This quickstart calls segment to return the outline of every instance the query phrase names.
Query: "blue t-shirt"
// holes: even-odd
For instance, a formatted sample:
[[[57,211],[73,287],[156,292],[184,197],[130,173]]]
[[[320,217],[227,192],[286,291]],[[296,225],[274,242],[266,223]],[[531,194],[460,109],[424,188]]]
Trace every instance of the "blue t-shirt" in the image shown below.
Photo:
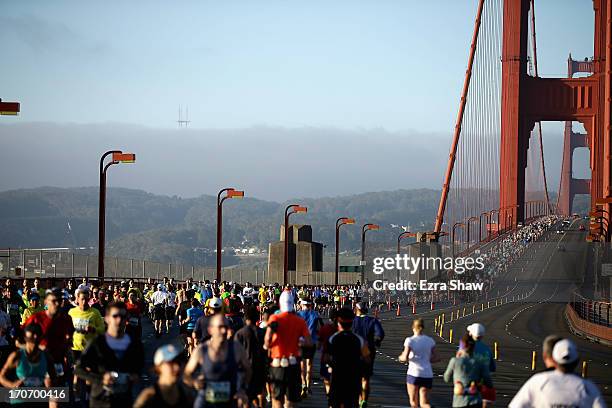
[[[204,312],[198,307],[194,307],[187,309],[186,313],[189,320],[187,323],[187,328],[188,330],[192,330],[195,328],[197,320],[202,316],[204,315]]]
[[[298,316],[305,320],[312,339],[313,344],[316,344],[318,337],[318,329],[319,315],[317,311],[311,309],[309,310],[304,310],[297,312]]]

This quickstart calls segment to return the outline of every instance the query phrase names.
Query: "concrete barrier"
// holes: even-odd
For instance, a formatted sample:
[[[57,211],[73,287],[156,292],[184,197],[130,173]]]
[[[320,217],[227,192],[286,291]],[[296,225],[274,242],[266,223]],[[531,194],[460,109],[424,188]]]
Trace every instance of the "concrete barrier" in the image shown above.
[[[567,304],[565,311],[565,317],[571,331],[575,334],[589,339],[596,342],[612,346],[612,328],[596,324],[580,318],[570,304]]]

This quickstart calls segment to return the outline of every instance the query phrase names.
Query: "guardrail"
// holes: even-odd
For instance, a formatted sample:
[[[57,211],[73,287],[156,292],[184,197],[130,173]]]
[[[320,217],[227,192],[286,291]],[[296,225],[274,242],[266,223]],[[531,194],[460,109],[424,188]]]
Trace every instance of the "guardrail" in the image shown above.
[[[574,293],[570,302],[566,307],[565,314],[566,319],[572,331],[579,335],[589,338],[595,341],[607,344],[612,345],[612,303],[608,302],[594,300],[586,298],[578,293]]]
[[[98,255],[80,254],[68,251],[31,249],[0,249],[0,278],[52,278],[63,279],[80,277],[97,278],[98,262]],[[215,279],[216,272],[214,268],[208,267],[159,262],[135,259],[128,259],[116,257],[105,257],[105,280],[134,279],[143,279],[152,278],[158,280],[164,277],[173,278],[178,281],[183,281],[189,278],[196,280]],[[229,267],[223,269],[223,279],[230,281],[240,281],[263,282],[267,273],[262,269],[246,269],[238,267]]]
[[[63,250],[20,249],[0,249],[0,278],[22,279],[27,278],[57,279],[86,278],[97,279],[98,261],[97,255],[81,254]],[[214,280],[216,276],[215,268],[199,266],[187,265],[114,257],[105,257],[105,282],[113,282],[131,278],[137,281],[145,281],[149,278],[160,280],[165,277],[174,279],[178,281],[184,281],[190,278],[196,281]],[[223,268],[222,273],[222,279],[227,281],[242,282],[250,282],[254,284],[271,283],[266,268],[249,267],[237,265]],[[307,284],[311,285],[334,284],[334,271],[299,272],[289,271],[288,277],[290,282],[298,285]],[[360,277],[360,273],[340,272],[339,277],[339,284],[355,284]]]

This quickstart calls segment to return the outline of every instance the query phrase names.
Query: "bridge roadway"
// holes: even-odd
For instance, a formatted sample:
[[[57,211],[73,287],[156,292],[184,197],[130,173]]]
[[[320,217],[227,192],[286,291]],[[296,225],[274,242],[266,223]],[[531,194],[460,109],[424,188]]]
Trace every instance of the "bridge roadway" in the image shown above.
[[[604,396],[608,405],[612,407],[612,379],[610,367],[612,363],[612,348],[594,343],[573,335],[569,330],[563,316],[563,311],[571,293],[580,282],[588,247],[584,240],[584,232],[578,231],[578,225],[584,221],[578,220],[563,234],[556,234],[553,228],[536,243],[531,245],[523,255],[497,283],[492,293],[500,292],[499,306],[495,306],[495,297],[491,298],[489,307],[481,302],[476,305],[476,312],[472,314],[472,304],[454,306],[446,305],[441,309],[430,311],[428,305],[418,305],[417,315],[425,319],[426,332],[435,339],[442,361],[434,365],[434,386],[432,392],[432,404],[437,407],[450,407],[452,400],[452,387],[441,379],[447,363],[456,350],[459,338],[467,326],[474,322],[480,322],[486,326],[485,342],[492,347],[495,340],[499,345],[499,358],[493,378],[498,394],[496,406],[506,406],[524,382],[532,375],[531,366],[532,350],[537,352],[537,371],[544,369],[541,357],[541,342],[546,335],[554,333],[572,338],[578,346],[580,354],[588,363],[588,377],[596,383]],[[402,307],[400,317],[395,317],[395,311],[382,313],[380,317],[387,335],[376,357],[369,407],[407,407],[408,403],[405,385],[406,365],[398,362],[397,357],[401,351],[405,337],[411,335],[410,325],[413,317],[408,307]],[[158,345],[171,341],[178,344],[176,326],[172,334],[155,340],[149,322],[145,322],[145,337],[147,367],[151,367],[153,352]],[[326,407],[322,384],[318,380],[318,360],[315,370],[315,383],[313,387],[313,395],[301,402],[300,407]],[[433,330],[434,319],[442,313],[446,314],[442,338]],[[448,342],[450,327],[454,332],[453,345]],[[451,311],[455,312],[455,318],[449,322]],[[526,296],[524,300],[511,301],[520,296]],[[147,383],[152,379],[146,375],[143,380]],[[456,319],[457,309],[462,317]],[[466,316],[462,315],[466,306]]]

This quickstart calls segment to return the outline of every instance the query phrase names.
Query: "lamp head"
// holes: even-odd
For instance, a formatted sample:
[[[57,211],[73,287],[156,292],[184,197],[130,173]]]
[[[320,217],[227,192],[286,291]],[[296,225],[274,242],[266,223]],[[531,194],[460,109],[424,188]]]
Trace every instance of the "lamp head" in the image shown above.
[[[232,190],[228,190],[227,195],[228,198],[236,198],[240,199],[244,198],[244,191],[242,191],[231,189]]]

